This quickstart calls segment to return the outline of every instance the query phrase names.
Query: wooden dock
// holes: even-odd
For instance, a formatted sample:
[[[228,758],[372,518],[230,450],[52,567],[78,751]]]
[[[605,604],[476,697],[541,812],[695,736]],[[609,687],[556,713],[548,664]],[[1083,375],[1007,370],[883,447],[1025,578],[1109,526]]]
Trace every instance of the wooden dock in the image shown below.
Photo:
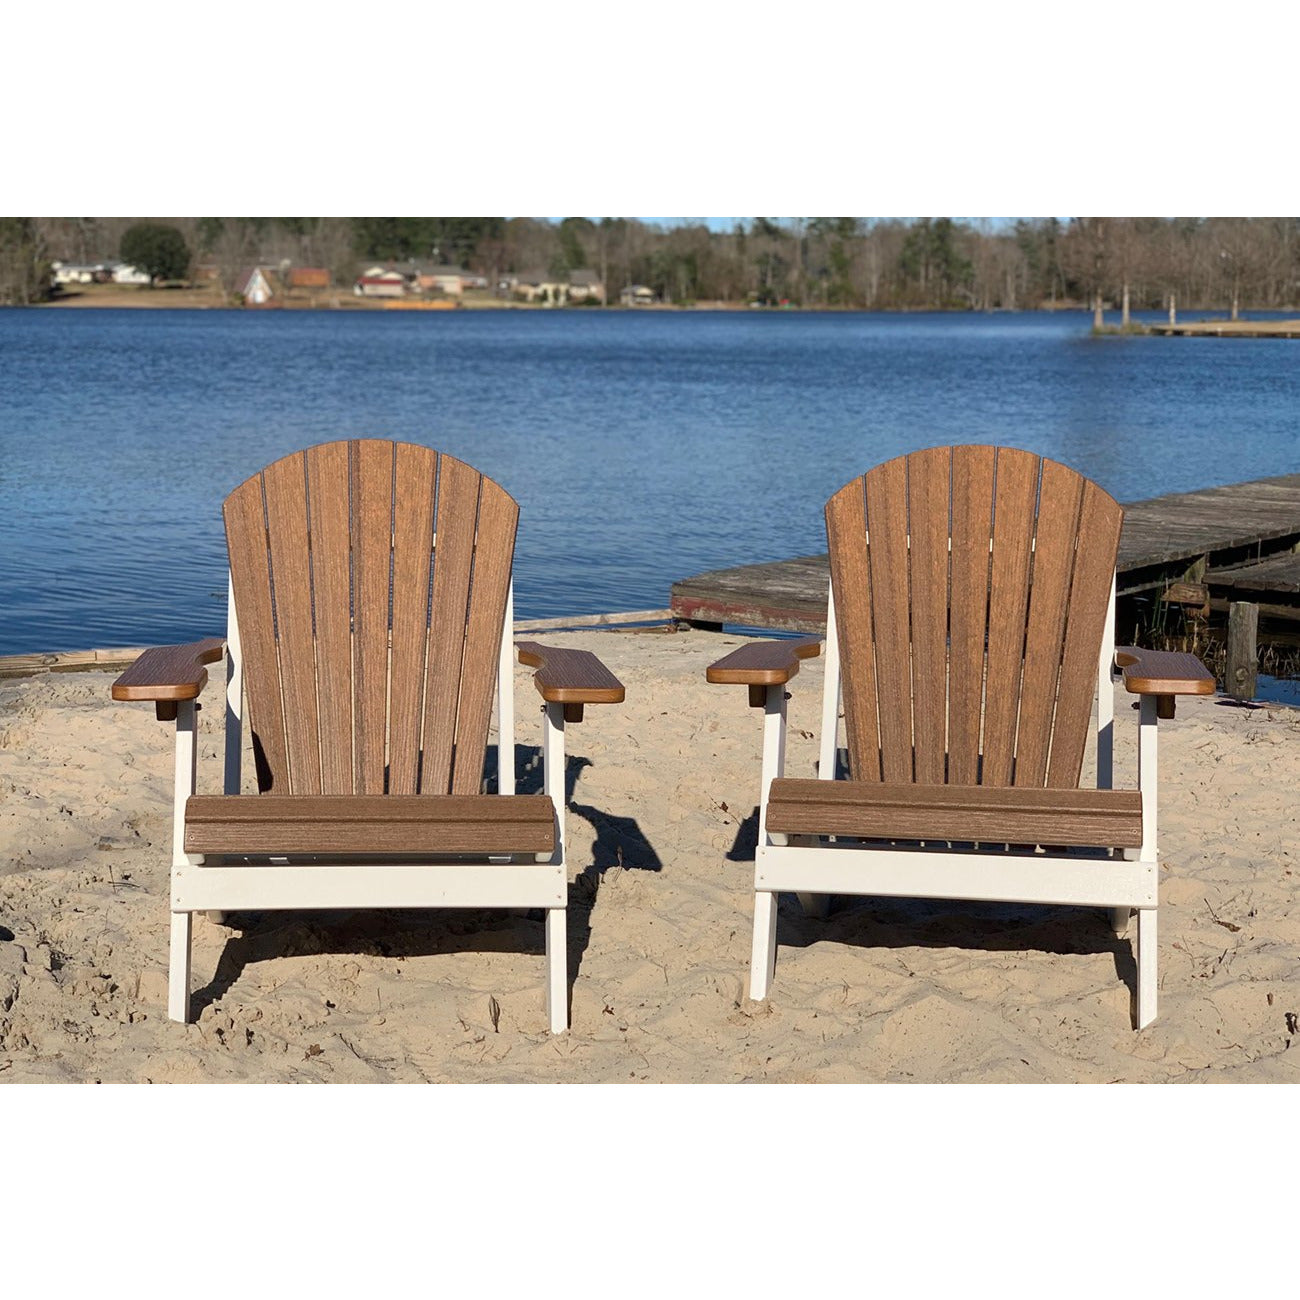
[[[1213,608],[1224,609],[1233,599],[1258,603],[1263,613],[1300,619],[1300,473],[1127,503],[1116,571],[1120,597],[1163,592],[1176,581],[1204,584]],[[824,554],[703,573],[672,584],[670,604],[674,617],[699,626],[724,625],[815,633],[823,631],[829,574],[828,557]]]
[[[1257,321],[1241,320],[1236,321],[1226,320],[1198,321],[1173,324],[1152,324],[1147,327],[1147,332],[1156,335],[1194,337],[1300,338],[1300,319],[1286,320]]]

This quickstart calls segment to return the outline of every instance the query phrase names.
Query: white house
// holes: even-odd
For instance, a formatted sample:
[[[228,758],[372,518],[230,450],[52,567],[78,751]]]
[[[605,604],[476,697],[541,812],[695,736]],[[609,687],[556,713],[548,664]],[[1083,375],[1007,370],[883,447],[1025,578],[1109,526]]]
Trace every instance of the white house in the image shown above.
[[[399,272],[378,266],[373,266],[357,279],[354,285],[354,294],[358,296],[373,297],[404,297],[407,289],[407,279]]]
[[[112,281],[119,284],[148,285],[152,283],[152,277],[146,272],[126,263],[117,263],[112,268]]]
[[[95,282],[98,273],[104,270],[103,264],[77,264],[56,261],[51,264],[55,284],[86,284]]]
[[[271,301],[275,295],[274,287],[266,274],[261,267],[254,267],[242,272],[236,279],[233,292],[249,305],[263,305]]]

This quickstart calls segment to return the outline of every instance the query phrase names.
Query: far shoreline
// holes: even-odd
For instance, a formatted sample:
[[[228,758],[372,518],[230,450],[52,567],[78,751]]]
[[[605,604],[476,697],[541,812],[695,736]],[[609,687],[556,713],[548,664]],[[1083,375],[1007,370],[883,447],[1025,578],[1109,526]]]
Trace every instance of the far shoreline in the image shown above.
[[[663,313],[862,314],[897,316],[936,314],[956,316],[1092,314],[1091,305],[1067,300],[1017,308],[978,309],[973,307],[930,305],[873,308],[833,305],[757,304],[744,301],[708,300],[678,303],[562,305],[506,300],[472,292],[461,299],[421,299],[361,298],[345,290],[293,293],[275,302],[259,306],[231,302],[210,285],[184,285],[156,287],[99,285],[83,286],[44,302],[24,304],[31,307],[64,310],[194,310],[240,312],[367,312],[556,311],[575,314],[617,312],[623,314]],[[1097,335],[1170,336],[1294,337],[1300,329],[1300,321],[1283,318],[1300,310],[1292,307],[1253,309],[1270,313],[1263,321],[1252,321],[1247,314],[1238,322],[1230,321],[1221,306],[1190,307],[1175,329],[1162,322],[1136,321],[1130,330],[1108,323]]]

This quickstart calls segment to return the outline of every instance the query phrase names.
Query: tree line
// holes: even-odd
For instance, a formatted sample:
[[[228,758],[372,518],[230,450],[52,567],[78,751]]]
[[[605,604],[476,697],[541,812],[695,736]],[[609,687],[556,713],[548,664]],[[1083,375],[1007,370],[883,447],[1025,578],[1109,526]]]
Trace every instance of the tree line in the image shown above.
[[[596,271],[613,302],[624,285],[645,285],[666,303],[717,301],[883,310],[906,309],[994,310],[1088,305],[1098,314],[1106,304],[1122,310],[1289,308],[1300,302],[1300,218],[1026,218],[1002,221],[952,219],[752,218],[723,231],[698,222],[663,226],[628,218],[438,218],[199,217],[195,218],[7,218],[0,220],[0,302],[31,302],[48,294],[50,261],[86,262],[125,255],[123,241],[135,227],[175,230],[168,270],[175,270],[183,248],[184,276],[201,263],[212,267],[225,285],[252,263],[325,266],[338,284],[348,284],[362,263],[444,263],[482,272],[494,284],[511,272],[561,276],[581,268]]]

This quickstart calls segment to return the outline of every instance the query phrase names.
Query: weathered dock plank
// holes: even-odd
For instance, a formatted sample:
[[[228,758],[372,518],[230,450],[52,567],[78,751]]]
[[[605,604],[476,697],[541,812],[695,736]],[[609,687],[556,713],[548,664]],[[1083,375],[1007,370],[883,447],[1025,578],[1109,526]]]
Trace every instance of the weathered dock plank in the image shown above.
[[[1118,588],[1121,596],[1162,589],[1171,581],[1189,576],[1212,583],[1220,570],[1253,565],[1300,545],[1300,473],[1154,498],[1127,504],[1118,560]],[[823,631],[829,566],[825,554],[706,572],[682,580],[672,585],[670,604],[676,618],[697,623],[748,626],[803,632]],[[1258,590],[1291,590],[1285,587],[1262,587]]]
[[[1278,594],[1289,593],[1300,594],[1300,553],[1287,552],[1259,562],[1225,568],[1216,568],[1208,574],[1207,581],[1212,590],[1224,589],[1243,593],[1240,599],[1247,599],[1246,592]]]

